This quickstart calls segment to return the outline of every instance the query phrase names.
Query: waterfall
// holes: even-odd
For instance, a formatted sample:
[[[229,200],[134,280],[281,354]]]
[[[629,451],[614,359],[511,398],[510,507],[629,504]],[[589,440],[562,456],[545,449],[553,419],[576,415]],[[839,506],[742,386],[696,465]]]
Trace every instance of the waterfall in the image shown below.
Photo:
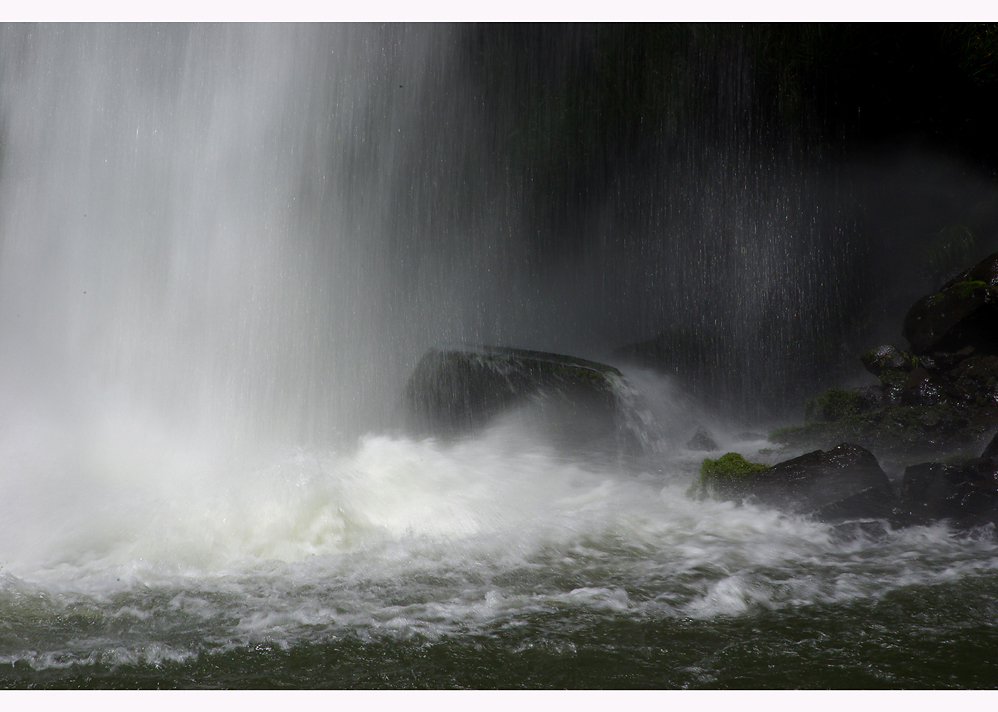
[[[544,212],[543,170],[560,148],[531,139],[523,121],[570,122],[563,105],[590,35],[568,31],[547,68],[517,64],[497,77],[477,28],[442,26],[189,26],[17,25],[3,29],[1,86],[3,147],[0,182],[0,354],[8,415],[21,403],[88,420],[98,408],[137,409],[193,431],[316,442],[383,428],[409,370],[429,345],[459,341],[502,344],[604,357],[613,347],[677,327],[722,337],[707,379],[747,412],[757,412],[760,399],[780,400],[793,392],[795,379],[811,376],[823,317],[836,306],[838,274],[850,267],[850,253],[835,220],[826,221],[803,163],[784,151],[768,152],[757,128],[742,125],[752,86],[738,57],[689,57],[718,106],[684,107],[651,156],[609,156],[611,181],[574,207]],[[513,100],[537,85],[547,92],[536,117]],[[568,226],[546,219],[569,212]]]
[[[425,211],[444,201],[425,192],[455,165],[441,141],[460,141],[462,132],[425,126],[447,78],[449,36],[431,28],[288,26],[72,26],[7,26],[2,33],[2,129],[0,327],[6,413],[18,401],[87,419],[103,408],[140,409],[183,427],[323,441],[338,431],[357,431],[378,422],[422,347],[440,333],[460,338],[464,316],[446,310],[448,270],[434,270],[435,251],[420,231],[439,222],[440,233],[456,229],[437,215],[411,225],[410,202]]]

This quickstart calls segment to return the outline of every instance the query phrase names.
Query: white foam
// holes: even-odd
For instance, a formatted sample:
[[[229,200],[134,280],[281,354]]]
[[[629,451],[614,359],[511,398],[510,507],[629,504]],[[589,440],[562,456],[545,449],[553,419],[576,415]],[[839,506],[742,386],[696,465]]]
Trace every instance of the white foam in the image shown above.
[[[998,550],[992,538],[959,536],[945,526],[914,527],[878,535],[834,527],[761,507],[685,497],[689,475],[660,460],[664,474],[631,472],[605,465],[568,460],[542,443],[503,428],[451,444],[383,436],[364,437],[352,451],[258,451],[239,454],[131,422],[126,428],[103,423],[86,437],[66,438],[32,457],[25,439],[13,461],[36,476],[16,481],[17,500],[2,502],[0,606],[13,620],[56,618],[67,611],[130,632],[108,654],[115,660],[182,658],[187,652],[157,638],[161,626],[196,627],[222,647],[266,640],[282,644],[317,635],[436,637],[497,624],[512,625],[535,612],[570,616],[572,611],[629,616],[714,618],[803,605],[879,597],[902,586],[951,580],[998,568]],[[34,666],[61,665],[94,645],[85,629],[65,651],[29,658]],[[50,490],[59,480],[67,483],[62,492]]]

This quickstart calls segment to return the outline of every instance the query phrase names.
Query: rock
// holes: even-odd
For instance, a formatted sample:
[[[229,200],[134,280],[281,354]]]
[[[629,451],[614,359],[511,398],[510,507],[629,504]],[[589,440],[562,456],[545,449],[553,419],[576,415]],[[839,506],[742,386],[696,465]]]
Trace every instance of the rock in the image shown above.
[[[847,416],[861,413],[876,409],[884,401],[880,393],[873,393],[856,389],[849,390],[833,387],[809,402],[805,406],[805,419],[809,421],[835,421]]]
[[[700,477],[691,489],[693,495],[742,500],[751,498],[763,504],[828,521],[868,518],[886,518],[894,512],[897,497],[889,480],[872,453],[855,445],[844,443],[828,451],[814,451],[770,467],[746,461],[734,452],[715,460],[704,460]]]
[[[640,448],[634,433],[628,429],[625,407],[621,400],[619,386],[623,379],[619,371],[611,366],[562,355],[508,348],[470,346],[430,350],[422,357],[410,377],[402,395],[410,429],[421,435],[449,437],[462,435],[482,428],[499,415],[518,409],[528,412],[537,426],[559,444],[601,447],[624,447],[628,452]]]
[[[998,522],[998,485],[994,460],[979,458],[960,464],[949,464],[930,462],[910,466],[905,469],[901,487],[900,523],[908,525],[915,524],[926,524],[941,520],[947,520],[959,527],[969,527]]]
[[[998,525],[998,431],[978,457],[950,463],[928,462],[906,467],[902,481],[898,523],[903,525],[926,524],[945,519],[955,526],[963,528],[991,524]]]
[[[953,278],[943,286],[947,287],[958,283],[965,282],[981,281],[990,286],[998,287],[998,251],[982,260],[974,266]]]
[[[993,437],[985,448],[981,455],[981,459],[991,460],[997,458],[998,458],[998,433],[997,431]]]
[[[703,428],[698,428],[696,433],[686,444],[686,449],[697,451],[713,451],[719,449],[717,444]]]
[[[915,367],[911,355],[898,349],[891,345],[883,345],[861,354],[860,359],[867,371],[879,378],[884,371],[902,371],[907,373]]]
[[[935,294],[925,296],[913,305],[903,320],[902,333],[911,345],[914,354],[928,354],[933,351],[948,353],[956,352],[969,346],[987,353],[998,353],[998,253],[995,253],[947,283]]]
[[[872,450],[901,467],[924,457],[963,456],[998,426],[998,253],[994,253],[914,304],[905,317],[902,332],[911,345],[910,353],[887,344],[865,352],[860,358],[866,370],[878,378],[881,385],[855,389],[832,388],[805,405],[806,424],[773,430],[768,437],[774,442],[796,448],[829,447],[835,443],[850,442]],[[919,482],[931,475],[916,471],[912,476]],[[981,478],[965,472],[958,476],[977,481]],[[931,477],[944,477],[937,466]],[[958,477],[947,469],[946,477]]]
[[[675,329],[662,332],[647,340],[618,347],[611,353],[615,360],[651,369],[675,379],[687,393],[705,403],[717,403],[723,400],[729,392],[723,385],[730,375],[717,369],[723,353],[730,353],[730,348],[717,337],[697,329]]]
[[[937,380],[933,379],[925,368],[919,366],[910,372],[901,387],[898,400],[904,405],[922,406],[931,406],[943,403],[947,398],[946,394]]]
[[[975,445],[998,427],[998,408],[945,403],[932,406],[893,404],[878,410],[846,417],[830,422],[815,422],[776,429],[767,436],[772,442],[795,448],[826,448],[845,441],[854,443],[876,452],[879,456],[899,457],[911,462],[910,457],[958,452]]]
[[[828,451],[817,450],[775,465],[754,478],[752,493],[762,502],[826,520],[838,519],[888,517],[896,504],[896,496],[892,485],[873,454],[864,448],[845,442]]]
[[[700,499],[707,497],[740,500],[750,495],[755,476],[770,467],[766,464],[747,461],[740,453],[729,452],[716,459],[705,458],[701,464],[700,475],[687,492],[688,496]]]
[[[945,372],[950,370],[957,366],[961,361],[974,353],[974,348],[970,345],[953,352],[932,352],[929,354],[920,356],[918,361],[929,370],[936,372]]]
[[[661,333],[645,341],[619,347],[612,352],[614,357],[630,361],[669,373],[681,375],[697,375],[713,367],[721,346],[715,338],[697,330],[677,329]]]

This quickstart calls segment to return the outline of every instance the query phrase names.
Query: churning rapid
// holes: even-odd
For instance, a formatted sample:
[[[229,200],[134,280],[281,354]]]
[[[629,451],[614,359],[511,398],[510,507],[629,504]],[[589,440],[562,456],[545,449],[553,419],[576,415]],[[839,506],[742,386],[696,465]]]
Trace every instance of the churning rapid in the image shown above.
[[[722,448],[765,460],[771,444],[699,406],[665,377],[625,368],[647,452],[627,459],[570,452],[546,440],[522,413],[512,412],[474,435],[447,441],[418,438],[401,430],[395,410],[407,376],[426,347],[445,342],[505,344],[598,356],[630,327],[620,301],[599,301],[646,266],[648,254],[621,249],[628,265],[604,267],[608,244],[545,271],[516,211],[523,196],[496,152],[494,127],[457,59],[462,33],[439,27],[90,26],[4,26],[0,42],[0,687],[530,687],[893,686],[993,684],[998,626],[998,545],[988,531],[958,534],[941,525],[894,530],[877,521],[830,525],[760,507],[685,496],[704,455],[685,446],[699,423],[709,423]],[[748,261],[758,295],[772,270],[838,265],[828,254],[772,255],[794,241],[756,242],[745,232],[730,253]],[[770,184],[756,228],[793,232],[799,206]],[[759,335],[743,304],[727,314],[749,354],[789,335],[795,323],[775,323],[772,337]],[[684,301],[678,320],[717,319],[731,293]],[[687,281],[705,257],[666,250],[673,278]],[[809,303],[797,293],[767,297],[770,313],[792,295],[801,320]],[[724,200],[718,185],[696,198]],[[751,221],[745,196],[735,217]]]

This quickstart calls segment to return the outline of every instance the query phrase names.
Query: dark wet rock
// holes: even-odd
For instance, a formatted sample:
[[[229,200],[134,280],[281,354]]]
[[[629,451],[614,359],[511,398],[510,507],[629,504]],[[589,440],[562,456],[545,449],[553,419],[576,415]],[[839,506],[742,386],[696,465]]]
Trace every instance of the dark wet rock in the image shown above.
[[[964,359],[974,354],[975,350],[972,346],[966,346],[956,351],[950,352],[934,352],[919,356],[919,362],[929,370],[935,372],[946,372],[954,368]]]
[[[886,407],[891,404],[887,390],[881,386],[866,386],[854,389],[860,396],[865,406],[860,412],[868,412]]]
[[[613,351],[613,357],[629,361],[670,373],[680,375],[692,375],[701,373],[711,368],[716,362],[716,357],[721,347],[716,338],[695,330],[677,329],[660,333],[648,340],[619,347]]]
[[[904,405],[917,406],[932,406],[940,404],[947,400],[947,395],[938,381],[930,376],[929,372],[924,368],[920,366],[910,372],[899,390],[897,401]]]
[[[902,351],[891,345],[883,345],[861,354],[860,359],[867,371],[878,377],[885,371],[902,371],[906,373],[914,368],[915,364],[910,354]]]
[[[981,459],[991,460],[992,459],[998,458],[998,433],[997,431],[983,451],[981,455]]]
[[[740,455],[730,453],[717,460],[705,460],[700,477],[691,489],[691,495],[740,500],[755,500],[762,504],[828,521],[889,517],[897,505],[896,494],[887,476],[871,452],[855,445],[843,443],[828,451],[814,451],[769,467],[745,461]]]
[[[996,432],[979,457],[946,462],[926,462],[906,467],[901,485],[901,499],[896,523],[903,525],[925,524],[945,520],[958,527],[971,527],[998,523],[998,434]]]
[[[980,281],[990,286],[998,287],[998,251],[982,260],[972,267],[953,278],[943,286],[948,287],[958,283]]]
[[[924,297],[915,303],[904,318],[901,332],[911,345],[914,354],[928,354],[932,352],[954,353],[969,347],[987,353],[998,353],[998,253],[995,253],[945,284],[938,292]]]
[[[866,412],[876,409],[883,401],[882,396],[878,393],[853,389],[849,390],[833,387],[809,402],[805,406],[805,418],[809,421],[835,421],[847,416]]]
[[[978,444],[998,427],[998,408],[954,404],[922,405],[908,405],[894,404],[878,410],[845,417],[833,422],[817,422],[777,429],[769,433],[769,440],[793,448],[830,447],[839,442],[853,442],[883,456],[910,458],[930,454],[959,452]]]
[[[878,378],[880,385],[849,389],[831,389],[805,405],[807,423],[774,430],[768,437],[774,442],[791,448],[825,448],[839,442],[851,442],[871,450],[898,468],[926,457],[939,459],[967,455],[967,451],[976,447],[998,427],[998,252],[945,283],[937,293],[925,296],[912,306],[905,318],[902,333],[911,345],[910,353],[887,344],[865,352],[860,358],[866,370]],[[945,477],[957,477],[948,469]]]
[[[614,362],[626,363],[654,370],[675,380],[690,395],[704,403],[718,405],[731,393],[725,386],[733,378],[730,372],[717,369],[723,354],[731,354],[730,349],[717,337],[697,329],[674,329],[662,332],[647,340],[618,347],[611,352]]]
[[[403,394],[410,429],[418,433],[445,437],[465,434],[482,428],[498,416],[516,409],[527,411],[539,427],[560,444],[581,446],[621,446],[630,451],[640,448],[633,433],[629,430],[618,386],[624,378],[615,367],[568,356],[509,348],[464,346],[429,350],[419,362],[410,377]]]
[[[834,520],[885,517],[890,515],[896,503],[896,496],[888,478],[871,452],[856,445],[843,443],[830,450],[817,450],[775,465],[756,476],[751,492],[762,502],[828,521]]]
[[[998,482],[994,460],[979,458],[959,464],[931,462],[912,465],[905,469],[901,487],[900,524],[927,524],[940,520],[946,520],[959,527],[969,527],[998,522]]]
[[[719,449],[717,444],[703,428],[698,428],[694,436],[686,444],[686,449],[697,451],[713,451]]]

